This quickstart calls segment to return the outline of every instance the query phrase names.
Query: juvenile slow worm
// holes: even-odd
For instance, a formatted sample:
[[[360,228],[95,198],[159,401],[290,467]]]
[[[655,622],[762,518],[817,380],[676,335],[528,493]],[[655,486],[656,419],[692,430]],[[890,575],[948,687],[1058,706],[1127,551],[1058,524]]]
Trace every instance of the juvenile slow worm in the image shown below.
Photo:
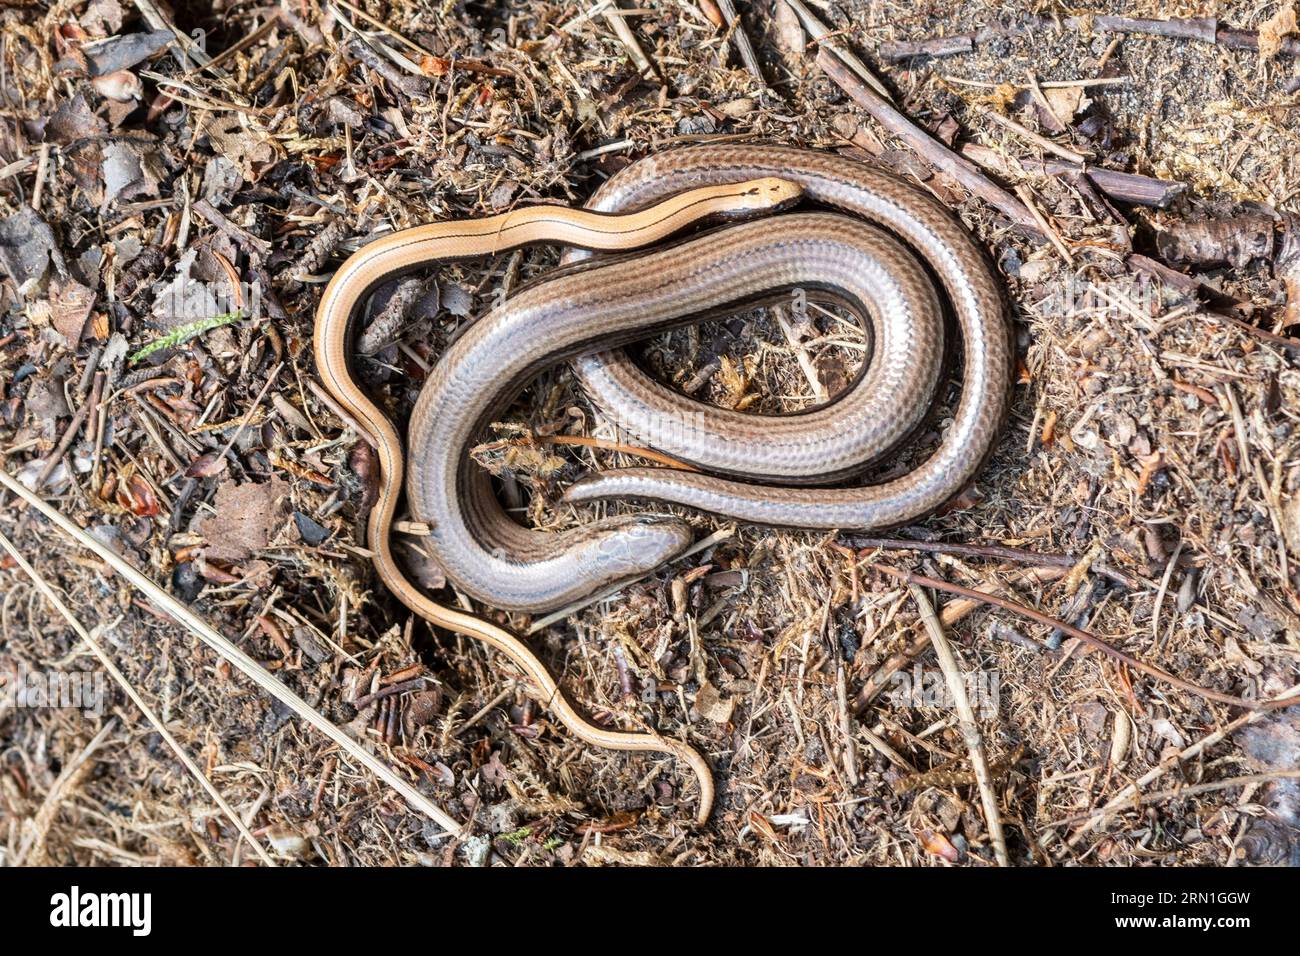
[[[317,310],[314,344],[318,374],[326,390],[361,427],[378,454],[380,474],[377,499],[368,516],[367,533],[374,564],[384,585],[407,607],[433,624],[481,641],[503,654],[528,676],[546,707],[569,731],[584,742],[609,749],[666,753],[688,764],[695,773],[699,785],[698,822],[703,823],[711,810],[714,790],[710,767],[698,752],[684,743],[655,734],[612,731],[589,723],[564,696],[543,662],[518,637],[487,621],[433,601],[408,580],[395,561],[389,532],[402,485],[403,468],[402,443],[395,427],[352,378],[350,344],[353,321],[362,302],[379,284],[405,272],[457,259],[478,258],[526,245],[546,242],[600,250],[632,249],[662,240],[692,224],[713,217],[739,217],[777,209],[796,200],[801,190],[785,180],[767,178],[752,182],[730,183],[683,193],[641,212],[618,216],[551,206],[530,207],[476,221],[452,221],[408,229],[368,244],[350,257],[329,281]]]

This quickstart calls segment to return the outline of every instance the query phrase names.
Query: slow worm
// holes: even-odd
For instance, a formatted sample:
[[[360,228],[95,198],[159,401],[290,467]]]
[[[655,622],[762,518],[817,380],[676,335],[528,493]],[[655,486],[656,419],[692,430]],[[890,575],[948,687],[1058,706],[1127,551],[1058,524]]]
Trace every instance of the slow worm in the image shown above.
[[[652,569],[690,544],[690,527],[676,518],[620,517],[558,535],[527,530],[510,520],[494,497],[487,474],[467,461],[469,444],[539,370],[573,359],[582,382],[605,413],[661,451],[701,466],[702,473],[642,467],[601,473],[569,487],[569,501],[618,496],[671,502],[763,524],[794,527],[875,529],[912,521],[951,500],[970,482],[989,455],[1010,403],[1010,340],[1000,290],[981,252],[955,217],[933,198],[883,172],[838,156],[774,146],[733,145],[690,148],[649,157],[616,174],[593,198],[591,211],[538,207],[471,222],[444,223],[401,232],[365,247],[346,262],[326,289],[317,317],[317,363],[326,388],[369,433],[381,460],[380,494],[367,528],[380,577],[401,601],[435,624],[483,640],[512,659],[538,687],[555,714],[577,737],[603,747],[671,753],[689,762],[700,779],[702,820],[712,800],[712,781],[702,757],[678,740],[594,728],[572,709],[539,659],[516,637],[476,617],[438,605],[409,583],[394,562],[388,538],[403,472],[400,439],[390,422],[353,382],[348,365],[349,325],[358,306],[377,285],[401,272],[545,241],[593,251],[628,251],[656,242],[702,218],[785,207],[799,194],[830,211],[789,213],[734,225],[627,258],[581,263],[527,288],[471,325],[441,356],[425,384],[409,425],[408,505],[430,528],[429,545],[450,579],[465,592],[495,607],[546,610]],[[614,349],[667,328],[786,296],[795,287],[840,303],[868,326],[873,352],[857,383],[830,405],[791,416],[749,416],[692,402],[654,382]],[[936,450],[914,470],[884,483],[860,487],[812,487],[859,472],[905,440],[932,407],[944,353],[940,291],[953,312],[962,343],[962,394]]]
[[[449,261],[491,255],[530,244],[547,242],[600,250],[631,249],[657,242],[695,223],[715,217],[737,218],[778,209],[798,199],[800,189],[784,180],[770,178],[688,191],[639,213],[618,216],[551,206],[532,207],[474,221],[452,221],[408,229],[368,244],[350,257],[329,281],[318,307],[314,335],[317,370],[325,389],[362,428],[377,452],[380,470],[377,499],[369,514],[366,535],[382,583],[407,607],[433,624],[481,641],[503,654],[528,676],[544,705],[575,736],[591,745],[618,750],[660,752],[689,764],[698,779],[699,793],[697,821],[703,824],[711,810],[714,790],[710,767],[698,752],[682,742],[655,734],[608,730],[589,723],[564,696],[543,662],[518,637],[487,621],[433,601],[408,580],[394,558],[389,536],[403,477],[402,443],[395,427],[353,379],[349,344],[358,307],[377,286],[399,274]]]

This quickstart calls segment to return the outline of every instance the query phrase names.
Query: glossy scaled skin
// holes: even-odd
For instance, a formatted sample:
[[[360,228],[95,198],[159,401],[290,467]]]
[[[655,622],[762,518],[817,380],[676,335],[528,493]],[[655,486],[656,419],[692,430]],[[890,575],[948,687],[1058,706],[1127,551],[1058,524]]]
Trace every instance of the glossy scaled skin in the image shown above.
[[[949,502],[971,481],[987,459],[1008,412],[1011,390],[1011,348],[1002,294],[984,256],[959,221],[934,198],[884,172],[836,155],[778,146],[717,145],[649,156],[613,176],[593,197],[588,208],[611,211],[637,208],[685,189],[775,174],[802,185],[806,199],[879,223],[921,255],[938,279],[956,317],[963,346],[962,396],[954,418],[935,454],[916,470],[896,480],[868,487],[824,489],[777,487],[654,468],[627,469],[597,474],[572,486],[565,497],[573,502],[613,497],[651,499],[688,506],[741,520],[772,525],[824,529],[876,529],[907,523]],[[712,471],[738,475],[753,482],[780,475],[786,481],[815,479],[819,463],[789,442],[800,440],[801,418],[763,419],[760,431],[731,428],[731,417],[669,392],[679,414],[687,409],[706,423],[707,440],[683,443],[661,442],[655,447]],[[635,367],[622,353],[605,351],[577,361],[574,369],[603,412],[634,433],[647,418],[645,409],[663,408],[665,390]],[[860,467],[881,453],[867,442],[858,446],[852,424],[839,417],[839,402],[824,409],[821,416],[828,437],[838,433],[841,458],[828,460],[833,478],[843,473],[840,462],[857,454]],[[903,392],[884,413],[919,400],[921,395]],[[736,469],[735,462],[750,462],[748,469]]]
[[[589,723],[562,694],[554,678],[525,642],[504,629],[468,613],[436,603],[408,580],[394,559],[390,532],[403,477],[402,445],[396,430],[381,410],[353,380],[350,364],[351,326],[360,306],[376,287],[399,274],[457,259],[478,258],[542,241],[594,249],[624,250],[658,242],[707,217],[752,214],[782,208],[800,195],[797,187],[778,179],[692,191],[638,213],[610,217],[562,207],[528,207],[480,220],[442,222],[405,230],[372,242],[353,254],[332,277],[318,306],[314,339],[317,370],[324,388],[376,448],[379,461],[378,495],[368,517],[368,535],[374,563],[383,583],[410,609],[432,623],[483,642],[508,658],[527,677],[529,689],[573,735],[590,744],[615,750],[659,752],[673,756],[691,767],[699,784],[699,824],[709,816],[714,790],[708,763],[689,745],[654,733],[612,730]]]
[[[467,449],[537,371],[589,350],[634,340],[708,313],[726,312],[792,287],[829,289],[852,310],[870,320],[877,355],[849,400],[837,404],[834,420],[879,451],[890,448],[915,428],[930,406],[943,355],[943,329],[938,301],[922,268],[900,243],[864,223],[838,214],[801,213],[765,220],[734,226],[628,260],[585,270],[533,286],[471,325],[440,358],[424,386],[411,418],[408,498],[415,515],[430,525],[429,544],[445,571],[462,590],[499,608],[552,610],[629,577],[641,575],[690,545],[690,530],[680,521],[624,518],[592,523],[566,535],[529,531],[516,524],[493,498],[487,475],[467,457]],[[798,417],[805,425],[784,442],[792,453],[837,469],[854,464],[838,460],[842,432],[826,426],[817,412]],[[766,418],[737,415],[753,446],[760,445]]]
[[[350,321],[374,288],[401,273],[455,259],[482,257],[540,242],[622,252],[657,242],[691,222],[721,211],[777,209],[805,188],[817,202],[879,223],[904,241],[937,275],[958,319],[965,355],[962,400],[935,456],[906,478],[865,489],[766,488],[678,471],[633,469],[596,477],[571,488],[572,498],[622,493],[682,501],[767,523],[827,527],[876,527],[915,519],[960,492],[986,459],[1008,406],[1010,383],[1008,333],[998,288],[981,255],[958,221],[930,197],[877,170],[828,154],[768,146],[739,145],[690,148],[643,159],[613,178],[597,196],[598,206],[638,209],[629,215],[593,220],[581,210],[535,206],[482,220],[438,223],[384,237],[353,254],[329,283],[318,309],[315,343],[318,368],[324,387],[379,450],[380,492],[369,518],[369,541],[381,579],[404,604],[434,624],[482,641],[508,657],[527,677],[531,689],[571,733],[589,744],[620,750],[651,750],[673,755],[693,768],[700,785],[699,822],[707,818],[714,794],[708,763],[688,745],[656,734],[613,730],[591,724],[563,697],[553,677],[524,641],[490,622],[437,603],[408,581],[394,560],[389,533],[403,476],[402,442],[392,424],[351,378]],[[505,522],[483,476],[460,469],[467,448],[421,444],[438,426],[419,418],[413,426],[411,457],[423,477],[412,482],[416,496],[445,494],[448,456],[454,456],[452,492],[464,495],[456,522],[471,535],[448,534],[444,558],[450,575],[458,581],[460,544],[476,552],[465,566],[476,575],[486,553],[511,565],[545,560],[555,541]],[[624,522],[597,526],[561,541],[564,547],[584,548],[582,560],[550,565],[556,575],[576,583],[573,593],[596,590],[604,580],[640,573],[685,544],[686,528],[677,522]],[[742,455],[756,453],[752,466],[719,464],[720,470],[806,482],[826,479],[855,455],[875,455],[870,440],[859,451],[793,454],[787,442],[760,449],[737,423],[724,423],[715,445],[737,440]],[[488,384],[489,402],[471,398],[468,409],[447,408],[457,430],[483,423],[483,412],[503,400],[529,371],[513,365]],[[919,417],[935,386],[929,385],[924,395],[905,386],[882,413],[904,434],[904,420]],[[553,585],[511,571],[503,593],[519,603],[557,601]],[[573,334],[555,355],[626,343]],[[855,403],[877,370],[873,368],[834,408],[833,414],[858,414]],[[551,344],[526,335],[518,341],[531,360],[550,361]],[[764,183],[679,192],[704,183],[735,184],[756,175],[778,178]],[[476,583],[476,593],[495,604],[492,580]],[[718,300],[760,293],[742,283]],[[619,401],[609,389],[594,389],[602,402]],[[673,308],[683,317],[700,303],[683,302]],[[708,462],[710,449],[697,442],[697,461]],[[666,193],[674,194],[667,204],[646,205]],[[482,529],[494,554],[473,536]],[[611,361],[584,364],[584,374]],[[767,276],[762,282],[805,280]]]
[[[907,251],[857,219],[796,213],[714,232],[680,246],[541,282],[479,320],[439,361],[417,404],[410,426],[411,469],[407,493],[415,514],[433,525],[431,544],[448,575],[466,592],[494,606],[518,610],[549,610],[651,569],[686,546],[686,528],[675,520],[620,518],[558,536],[525,530],[510,520],[493,497],[486,474],[467,463],[467,449],[480,431],[539,369],[574,356],[584,382],[608,416],[646,435],[662,420],[704,422],[704,427],[658,429],[657,448],[711,470],[741,476],[748,481],[664,468],[634,468],[598,474],[573,485],[565,496],[574,502],[614,496],[668,501],[757,523],[810,528],[877,529],[911,521],[947,503],[971,481],[989,454],[1010,402],[1009,334],[1000,292],[982,254],[958,221],[933,199],[889,175],[835,155],[778,147],[712,145],[642,159],[610,180],[592,202],[602,210],[637,209],[685,189],[779,175],[799,184],[807,196],[882,224],[922,255],[952,304],[963,341],[963,391],[957,410],[936,452],[915,470],[886,484],[845,488],[798,488],[753,483],[775,477],[788,483],[839,477],[860,469],[908,434],[931,406],[942,350],[940,310]],[[836,403],[798,416],[751,416],[716,409],[669,392],[608,348],[720,310],[766,299],[792,285],[827,289],[870,321],[876,352],[864,377]]]

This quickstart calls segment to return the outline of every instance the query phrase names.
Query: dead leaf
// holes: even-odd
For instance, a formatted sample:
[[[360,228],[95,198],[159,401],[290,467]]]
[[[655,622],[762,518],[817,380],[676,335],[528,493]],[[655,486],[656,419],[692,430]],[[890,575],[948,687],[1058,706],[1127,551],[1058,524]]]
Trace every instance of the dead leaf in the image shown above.
[[[1072,119],[1091,104],[1091,100],[1086,97],[1083,87],[1064,87],[1062,88],[1049,88],[1042,90],[1044,97],[1050,106],[1053,114],[1063,123],[1069,124]]]
[[[0,221],[0,271],[13,279],[24,295],[27,288],[43,276],[52,261],[59,272],[64,273],[64,263],[51,229],[42,217],[28,206],[24,205],[12,215]]]
[[[464,317],[472,314],[474,303],[473,294],[460,285],[453,283],[447,283],[442,292],[442,307],[452,315],[458,317]]]
[[[106,127],[102,120],[94,114],[84,95],[79,93],[71,99],[63,101],[46,124],[44,131],[46,141],[65,146],[75,141],[101,135],[106,132]]]
[[[203,131],[211,142],[213,149],[238,168],[243,178],[249,182],[255,182],[264,168],[276,161],[275,149],[253,129],[245,127],[240,116],[228,114],[219,118],[210,119],[204,126]]]
[[[117,33],[122,27],[124,20],[124,12],[118,0],[92,0],[80,18],[81,25],[90,35],[101,36]]]
[[[69,348],[75,348],[80,340],[95,300],[95,295],[92,290],[73,279],[56,280],[51,283],[49,296],[50,314],[51,321],[57,331],[62,334]]]
[[[266,547],[288,513],[287,502],[291,485],[278,477],[261,484],[249,482],[240,485],[225,483],[218,489],[214,503],[216,514],[203,520],[199,529],[207,541],[203,556],[211,560],[238,562],[246,560],[259,550]]]
[[[504,180],[493,189],[488,200],[491,208],[495,211],[501,211],[510,207],[519,188],[519,184],[512,180]]]
[[[58,432],[57,420],[71,413],[64,395],[64,388],[62,380],[50,378],[43,378],[34,382],[28,392],[25,403],[28,420],[41,429],[41,434],[46,438],[52,440]]]
[[[1283,39],[1288,35],[1297,32],[1297,17],[1294,0],[1286,0],[1274,15],[1260,26],[1258,37],[1258,49],[1261,62],[1265,62],[1275,57],[1281,48]]]
[[[170,280],[157,282],[154,287],[154,300],[152,308],[152,318],[161,329],[171,329],[226,313],[225,302],[214,285],[200,280],[196,263],[197,249],[191,248],[175,264],[175,274]]]
[[[162,173],[155,154],[142,148],[134,142],[115,141],[103,149],[102,175],[105,187],[104,202],[123,201],[142,197],[149,198],[158,196],[158,184]]]
[[[306,434],[313,434],[311,426],[304,414],[278,392],[273,392],[271,398],[272,404],[276,412],[287,425]]]
[[[707,720],[724,725],[730,721],[735,707],[735,699],[723,696],[714,685],[706,681],[699,689],[695,697],[694,708],[697,714]]]

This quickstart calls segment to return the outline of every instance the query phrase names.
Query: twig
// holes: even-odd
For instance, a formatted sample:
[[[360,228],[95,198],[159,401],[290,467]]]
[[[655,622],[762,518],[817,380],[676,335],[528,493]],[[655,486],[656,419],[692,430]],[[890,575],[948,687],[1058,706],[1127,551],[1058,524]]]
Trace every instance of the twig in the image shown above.
[[[908,665],[930,645],[928,637],[923,630],[901,649],[892,654],[864,683],[855,698],[852,711],[860,714],[882,692],[893,675]],[[1014,576],[1013,584],[1021,584],[1033,581],[1037,583],[1048,583],[1066,576],[1069,568],[1063,567],[1026,568]],[[963,619],[979,607],[984,606],[984,602],[967,599],[947,602],[941,613],[941,622],[948,627]]]
[[[1063,568],[1072,568],[1081,560],[1076,556],[1067,554],[1045,553],[1001,545],[988,545],[906,539],[850,536],[844,539],[857,548],[869,551],[878,549],[889,551],[909,550],[927,553],[948,554],[966,557],[978,557]],[[1139,590],[1143,585],[1134,578],[1104,566],[1096,566],[1092,570],[1132,590]]]
[[[795,352],[797,360],[816,402],[825,403],[829,397],[805,345],[800,341],[782,308],[774,308],[772,311],[789,345]]]
[[[643,51],[633,32],[624,19],[624,13],[615,0],[611,0],[610,5],[600,13],[613,30],[616,36],[626,49],[642,78],[653,79],[657,74],[655,67]]]
[[[273,868],[276,864],[254,837],[237,812],[231,807],[157,715],[118,668],[99,642],[84,626],[62,600],[46,579],[32,566],[7,537],[0,533],[0,544],[33,582],[54,608],[87,645],[103,666],[173,751],[184,766],[210,796],[264,863]]]
[[[1149,257],[1134,253],[1127,257],[1126,264],[1134,270],[1154,276],[1167,285],[1190,297],[1195,297],[1203,291],[1213,295],[1214,290],[1204,285],[1198,280]],[[1198,313],[1211,321],[1227,323],[1273,346],[1285,349],[1294,354],[1300,354],[1300,339],[1277,334],[1230,315],[1198,303],[1201,307]]]
[[[718,6],[729,27],[729,34],[744,65],[762,87],[766,88],[767,85],[760,67],[757,55],[747,34],[733,0],[718,0]]]
[[[959,725],[967,750],[981,800],[990,837],[999,867],[1009,867],[1010,863],[996,797],[994,793],[976,718],[970,703],[960,665],[928,598],[923,590],[915,584],[910,584],[909,588],[933,646],[959,718]]]
[[[33,210],[39,212],[49,165],[49,143],[43,143],[39,148],[39,158],[35,180],[30,201],[30,205]]]
[[[1196,759],[1208,749],[1230,736],[1242,727],[1255,724],[1268,716],[1269,712],[1258,710],[1238,717],[1221,729],[1209,734],[1163,761],[1156,767],[1122,789],[1100,809],[1101,816],[1090,817],[1068,840],[1069,846],[1074,846],[1090,831],[1116,810],[1129,806],[1143,787],[1151,783],[1187,760]],[[1285,691],[1279,699],[1300,701],[1300,683]]]
[[[58,463],[67,452],[91,410],[98,405],[99,396],[103,386],[103,378],[97,378],[94,394],[79,406],[61,437],[59,443],[46,461],[34,484],[34,490],[39,491],[52,474]]]
[[[454,731],[453,736],[459,737],[475,726],[517,689],[513,682],[507,682],[506,686],[487,704],[473,715]]]
[[[319,400],[329,408],[331,412],[349,427],[361,440],[365,441],[373,447],[377,447],[378,443],[367,429],[362,425],[319,384],[314,377],[308,377],[307,382],[308,387]]]
[[[1162,606],[1173,572],[1183,548],[1183,542],[1179,541],[1165,569],[1155,598],[1152,616],[1152,632],[1154,647],[1159,651],[1159,624]]]
[[[1041,90],[1054,89],[1086,88],[1104,86],[1124,85],[1133,82],[1133,76],[1101,77],[1054,81],[1038,81],[1035,75],[1033,87]],[[943,75],[942,79],[948,83],[991,90],[1008,85],[1019,88],[1031,88],[1030,84],[998,83],[948,75]]]
[[[971,162],[948,148],[914,124],[896,108],[858,78],[829,48],[823,47],[818,53],[817,64],[845,93],[889,131],[903,140],[932,165],[954,179],[974,195],[998,209],[1018,226],[1040,239],[1046,236],[1030,211],[1021,202],[991,180]]]
[[[1057,230],[1037,207],[1027,183],[1019,183],[1014,191],[1024,204],[1041,230],[1067,263],[1073,265],[1074,259],[1072,254]]]
[[[260,26],[230,46],[222,50],[219,54],[203,65],[207,69],[215,71],[220,65],[257,43],[280,25],[280,20],[277,16],[271,15]]]
[[[915,767],[900,754],[883,738],[867,727],[861,726],[858,730],[873,748],[897,767],[909,774],[913,774],[917,772]],[[925,642],[928,644],[928,637]]]
[[[82,546],[91,551],[141,591],[157,606],[178,622],[184,625],[210,648],[232,663],[255,683],[332,741],[400,794],[413,806],[453,836],[461,835],[461,826],[445,812],[291,690],[278,681],[236,645],[153,581],[76,525],[59,511],[24,487],[5,470],[0,467],[0,483],[26,500]]]
[[[1144,795],[1126,803],[1122,809],[1129,809],[1239,786],[1246,786],[1275,780],[1300,778],[1300,769],[1272,771],[1234,777],[1221,780],[1177,787]],[[1048,829],[1087,821],[1100,822],[1115,812],[1103,808],[1086,813],[1043,824],[1040,829]]]
[[[1188,692],[1222,703],[1254,710],[1272,710],[1300,703],[1300,697],[1293,699],[1278,699],[1257,703],[1202,687],[1177,677],[1111,646],[1090,633],[1011,600],[924,576],[877,564],[875,570],[906,583],[923,585],[1000,607],[1020,614],[1037,622],[1057,629],[1133,668]]]
[[[893,100],[890,92],[856,55],[832,38],[833,32],[816,17],[801,0],[784,0],[796,14],[805,30],[812,36],[821,49],[829,50],[841,60],[865,83],[886,100]]]
[[[360,711],[380,700],[396,695],[423,688],[428,682],[427,677],[421,676],[411,680],[404,681],[381,688],[374,692],[358,698],[350,702],[354,709]]]
[[[845,772],[850,786],[856,787],[859,782],[856,764],[856,757],[852,723],[847,703],[847,684],[844,666],[840,664],[836,670],[835,694],[841,733],[844,739],[844,748],[843,759]]]
[[[1017,156],[1013,161],[1027,174],[1041,176],[1057,176],[1075,173],[1085,175],[1098,189],[1114,199],[1135,205],[1165,208],[1179,195],[1186,190],[1186,184],[1142,175],[1048,159],[1044,161]],[[1015,171],[1001,154],[987,146],[967,142],[959,148],[962,155],[983,167],[1004,176],[1015,175]]]
[[[1088,158],[1079,152],[1060,145],[1050,139],[1027,128],[1018,122],[985,105],[977,103],[968,103],[976,112],[1033,144],[1064,159],[1069,162],[1078,165],[1086,163]]]
[[[257,261],[263,261],[270,255],[272,248],[270,243],[250,233],[229,220],[205,199],[200,199],[192,204],[192,209],[220,231],[246,250]]]
[[[282,361],[271,371],[251,406],[230,438],[216,455],[217,460],[225,457],[231,450],[251,422],[254,415],[264,399],[269,389],[277,377],[284,364]]]
[[[589,447],[640,457],[677,470],[698,471],[696,467],[688,463],[648,448],[629,445],[588,436],[553,435],[555,436],[531,436],[530,441],[539,444],[550,444]]]
[[[360,19],[403,44],[423,58],[433,58],[433,54],[413,41],[389,27],[381,21],[376,19],[346,0],[332,0],[336,4],[344,8]]]

